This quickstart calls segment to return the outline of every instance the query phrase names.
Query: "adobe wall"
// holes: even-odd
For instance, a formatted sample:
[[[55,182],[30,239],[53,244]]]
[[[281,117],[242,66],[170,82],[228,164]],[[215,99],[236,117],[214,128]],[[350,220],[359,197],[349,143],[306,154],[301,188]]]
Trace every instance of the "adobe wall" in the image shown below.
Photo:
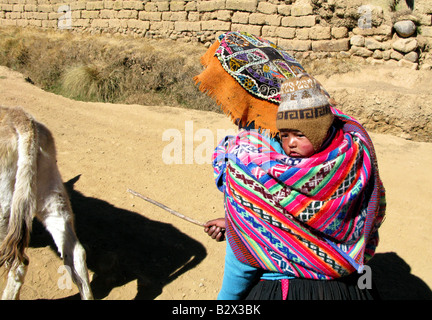
[[[168,38],[181,41],[194,41],[210,45],[220,33],[228,31],[246,31],[273,41],[291,52],[298,58],[317,58],[325,56],[351,56],[360,57],[374,64],[390,64],[414,68],[430,69],[432,65],[432,0],[394,0],[395,7],[389,9],[390,0],[352,0],[348,1],[334,0],[217,0],[206,1],[200,0],[169,1],[165,0],[125,1],[72,1],[40,0],[0,0],[0,26],[9,26],[32,27],[95,33],[130,34],[138,37],[157,38]]]

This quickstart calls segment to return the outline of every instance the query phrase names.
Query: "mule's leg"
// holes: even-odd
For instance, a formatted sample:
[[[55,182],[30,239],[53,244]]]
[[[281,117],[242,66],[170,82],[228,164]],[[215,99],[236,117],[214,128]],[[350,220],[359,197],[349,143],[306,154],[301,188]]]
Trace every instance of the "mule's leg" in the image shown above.
[[[2,296],[2,300],[18,300],[20,293],[20,289],[24,281],[27,270],[28,262],[27,259],[26,263],[21,263],[17,268],[13,270],[9,270],[7,277],[6,284]],[[10,209],[9,207],[11,202],[12,196],[11,188],[7,186],[6,179],[4,179],[4,174],[0,178],[0,193],[1,191],[0,200],[0,243],[3,242],[8,230]],[[7,265],[3,266],[7,269]]]
[[[46,198],[46,210],[38,217],[52,236],[55,243],[61,256],[64,260],[64,263],[71,275],[72,279],[79,289],[82,299],[89,300],[93,298],[89,283],[88,271],[86,263],[86,256],[85,251],[78,239],[74,230],[73,217],[69,202],[65,197],[63,193],[54,193]]]
[[[24,282],[25,276],[27,271],[27,267],[28,263],[21,263],[18,267],[9,271],[7,278],[7,283],[2,296],[2,300],[18,300],[20,292],[21,287]]]
[[[74,217],[71,206],[58,169],[57,165],[54,140],[48,129],[41,125],[38,126],[40,151],[38,157],[38,171],[37,175],[38,187],[37,191],[38,195],[38,204],[37,217],[51,234],[61,256],[64,260],[65,265],[70,272],[73,280],[79,289],[82,299],[94,299],[90,288],[85,251],[77,238],[74,227]]]
[[[19,264],[17,268],[9,270],[6,281],[6,285],[3,292],[2,296],[2,300],[18,300],[19,298],[21,286],[23,285],[28,265],[28,260]],[[9,218],[9,208],[4,205],[0,204],[0,243],[2,243],[6,235],[8,230]],[[8,267],[5,263],[4,267],[7,271]]]

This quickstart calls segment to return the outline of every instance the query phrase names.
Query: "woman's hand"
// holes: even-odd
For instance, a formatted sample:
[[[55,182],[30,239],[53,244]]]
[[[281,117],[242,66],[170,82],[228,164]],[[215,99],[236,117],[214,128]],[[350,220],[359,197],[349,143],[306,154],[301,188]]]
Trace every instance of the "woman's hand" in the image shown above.
[[[205,223],[204,226],[204,232],[206,232],[211,238],[216,240],[217,242],[224,241],[225,239],[225,218],[220,218],[212,220],[211,220]]]

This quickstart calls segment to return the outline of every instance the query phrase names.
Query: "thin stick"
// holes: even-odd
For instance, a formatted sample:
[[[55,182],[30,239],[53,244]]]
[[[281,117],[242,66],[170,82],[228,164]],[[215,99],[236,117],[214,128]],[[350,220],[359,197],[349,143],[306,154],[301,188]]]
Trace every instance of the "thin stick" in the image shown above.
[[[200,226],[204,226],[204,223],[201,222],[188,217],[176,211],[169,208],[162,204],[139,193],[130,189],[126,190],[132,194],[145,200],[165,210],[174,215],[187,221]]]

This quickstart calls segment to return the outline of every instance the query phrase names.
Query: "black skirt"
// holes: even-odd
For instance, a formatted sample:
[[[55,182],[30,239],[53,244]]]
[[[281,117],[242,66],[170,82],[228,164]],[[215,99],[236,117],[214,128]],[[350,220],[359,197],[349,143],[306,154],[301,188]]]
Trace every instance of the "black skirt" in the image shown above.
[[[376,300],[380,298],[374,289],[360,289],[357,284],[359,275],[355,273],[345,277],[333,280],[320,280],[302,279],[298,278],[289,280],[287,300]],[[281,281],[275,280],[262,280],[253,286],[245,300],[282,300],[282,288]]]

